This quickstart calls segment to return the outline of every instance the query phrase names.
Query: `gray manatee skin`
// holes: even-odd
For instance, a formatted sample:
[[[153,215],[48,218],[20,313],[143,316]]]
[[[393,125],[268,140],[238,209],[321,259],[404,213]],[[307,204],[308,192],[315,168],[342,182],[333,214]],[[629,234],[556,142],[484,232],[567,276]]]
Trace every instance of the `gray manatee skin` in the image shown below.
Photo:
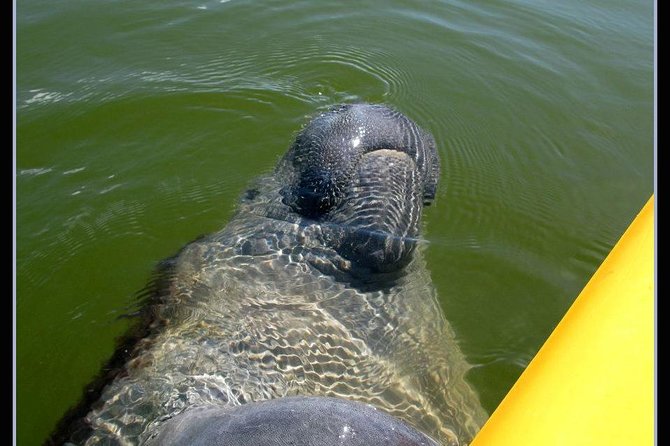
[[[267,445],[322,446],[345,444],[351,446],[437,446],[436,442],[399,420],[376,409],[372,406],[343,399],[320,397],[286,397],[266,401],[249,403],[233,407],[200,407],[185,412],[167,421],[156,438],[150,440],[148,445],[176,446],[250,446]]]
[[[47,444],[63,444],[63,438],[80,445],[197,444],[237,444],[265,416],[275,433],[261,432],[268,445],[284,445],[298,426],[308,423],[300,444],[358,444],[351,438],[328,435],[334,427],[355,426],[358,440],[396,429],[413,433],[397,444],[432,444],[456,445],[469,443],[487,416],[463,376],[469,368],[443,315],[423,259],[419,233],[422,210],[435,196],[440,167],[433,137],[403,115],[383,105],[351,104],[334,107],[309,122],[271,174],[261,177],[243,196],[237,213],[222,230],[188,244],[175,257],[164,262],[146,297],[135,331],[104,369],[97,387],[88,390],[88,398],[68,415]],[[370,417],[371,410],[387,418]],[[220,427],[237,419],[228,430]],[[268,405],[254,403],[276,399]]]

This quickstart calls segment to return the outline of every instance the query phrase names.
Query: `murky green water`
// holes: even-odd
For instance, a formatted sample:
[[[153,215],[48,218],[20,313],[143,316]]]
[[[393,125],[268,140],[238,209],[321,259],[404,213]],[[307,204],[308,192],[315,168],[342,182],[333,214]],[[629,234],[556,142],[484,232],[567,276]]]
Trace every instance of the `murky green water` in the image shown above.
[[[309,115],[342,101],[382,102],[393,105],[435,134],[444,170],[436,204],[425,213],[429,265],[446,314],[460,338],[463,351],[474,365],[470,377],[488,411],[494,409],[653,190],[653,2],[628,0],[546,1],[540,0],[335,2],[283,1],[69,1],[19,0],[17,6],[17,259],[17,444],[39,445],[113,349],[114,341],[128,323],[119,317],[146,282],[157,260],[170,256],[194,237],[223,227],[233,210],[238,195],[252,178],[272,167]]]

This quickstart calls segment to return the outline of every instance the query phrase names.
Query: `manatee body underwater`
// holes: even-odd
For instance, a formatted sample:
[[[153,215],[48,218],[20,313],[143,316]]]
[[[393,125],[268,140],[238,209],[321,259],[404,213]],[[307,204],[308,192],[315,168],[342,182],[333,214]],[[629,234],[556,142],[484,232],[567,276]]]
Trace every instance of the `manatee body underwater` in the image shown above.
[[[383,105],[350,104],[336,106],[312,119],[299,133],[272,173],[258,179],[243,195],[236,214],[222,230],[194,241],[159,266],[155,281],[147,288],[136,323],[94,383],[85,392],[81,402],[65,416],[46,444],[105,445],[468,445],[487,416],[464,376],[469,367],[441,310],[424,261],[419,237],[422,209],[434,199],[441,167],[432,136],[402,114]]]

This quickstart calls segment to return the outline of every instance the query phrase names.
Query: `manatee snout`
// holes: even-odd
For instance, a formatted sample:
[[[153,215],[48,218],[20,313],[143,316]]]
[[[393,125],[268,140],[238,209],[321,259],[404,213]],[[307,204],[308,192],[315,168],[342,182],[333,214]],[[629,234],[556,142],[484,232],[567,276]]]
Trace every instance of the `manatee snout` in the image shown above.
[[[415,245],[423,206],[434,198],[439,174],[439,162],[433,137],[404,115],[386,106],[369,104],[337,105],[315,118],[300,133],[275,174],[287,178],[287,184],[283,191],[284,203],[292,207],[294,212],[332,227],[331,245],[343,256],[359,267],[375,271],[394,271],[406,264]]]

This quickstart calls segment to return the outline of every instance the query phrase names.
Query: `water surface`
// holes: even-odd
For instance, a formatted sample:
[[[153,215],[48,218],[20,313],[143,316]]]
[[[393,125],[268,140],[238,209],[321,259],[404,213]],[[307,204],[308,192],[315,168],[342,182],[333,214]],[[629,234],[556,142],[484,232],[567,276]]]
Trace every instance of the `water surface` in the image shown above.
[[[469,376],[487,410],[492,412],[653,190],[653,2],[628,0],[546,1],[403,1],[335,3],[300,1],[243,1],[157,2],[20,0],[17,5],[17,204],[17,444],[40,444],[112,351],[115,339],[129,324],[122,316],[150,277],[154,265],[194,238],[223,227],[234,210],[237,198],[252,178],[271,169],[309,116],[339,102],[365,101],[391,104],[435,135],[444,167],[436,202],[425,214],[428,263],[446,313],[473,368]]]

